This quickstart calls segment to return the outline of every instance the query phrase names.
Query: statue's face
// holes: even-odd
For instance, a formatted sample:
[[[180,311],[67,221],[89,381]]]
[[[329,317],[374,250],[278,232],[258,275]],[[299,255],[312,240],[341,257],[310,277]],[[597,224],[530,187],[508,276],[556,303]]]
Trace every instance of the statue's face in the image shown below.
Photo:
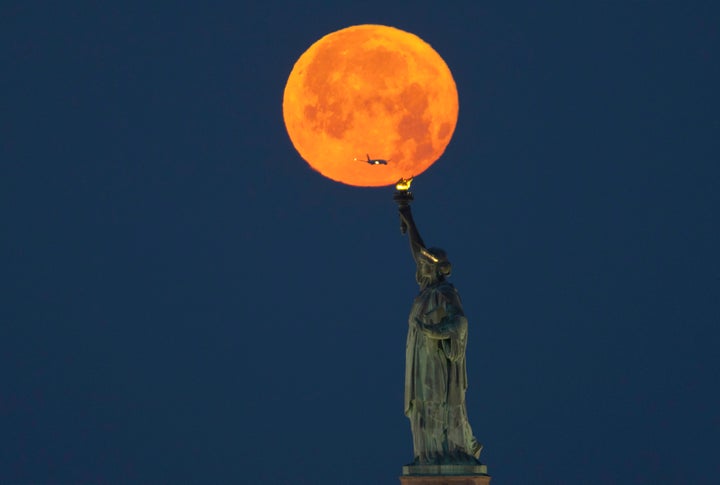
[[[441,278],[437,271],[437,267],[435,265],[424,262],[420,262],[417,269],[416,276],[417,283],[423,288],[438,281]]]
[[[435,276],[436,273],[434,265],[432,265],[428,263],[423,262],[419,265],[418,269],[421,277],[428,278]]]
[[[423,288],[442,280],[451,274],[451,265],[448,260],[446,252],[442,249],[433,247],[428,250],[428,252],[440,261],[435,262],[431,262],[425,259],[421,259],[418,264],[418,268],[416,274],[416,279],[419,285]]]

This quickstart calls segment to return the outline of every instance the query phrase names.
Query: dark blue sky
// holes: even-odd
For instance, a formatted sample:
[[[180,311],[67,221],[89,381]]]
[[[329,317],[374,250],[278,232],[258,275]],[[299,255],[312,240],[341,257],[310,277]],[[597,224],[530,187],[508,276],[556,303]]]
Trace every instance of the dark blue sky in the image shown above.
[[[415,216],[426,243],[447,249],[470,323],[468,413],[495,484],[712,484],[720,474],[720,294],[719,11],[714,2],[521,2],[500,6],[482,2],[194,2],[4,2],[0,11],[0,483],[113,484],[138,483],[397,484],[401,466],[412,459],[410,430],[402,408],[404,353],[408,311],[417,289],[406,239],[400,236],[391,189],[362,189],[337,184],[311,171],[294,150],[282,125],[282,89],[297,57],[320,36],[350,25],[377,22],[417,33],[442,55],[455,76],[461,104],[457,130],[443,158],[414,182]]]

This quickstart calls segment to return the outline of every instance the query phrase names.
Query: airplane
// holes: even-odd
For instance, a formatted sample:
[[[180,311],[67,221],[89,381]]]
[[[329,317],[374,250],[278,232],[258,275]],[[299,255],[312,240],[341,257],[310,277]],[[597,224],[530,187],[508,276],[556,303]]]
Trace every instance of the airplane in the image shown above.
[[[363,160],[356,158],[353,160],[365,162],[371,165],[387,165],[389,160],[379,159],[371,159],[368,154],[366,154],[367,158],[367,160]]]

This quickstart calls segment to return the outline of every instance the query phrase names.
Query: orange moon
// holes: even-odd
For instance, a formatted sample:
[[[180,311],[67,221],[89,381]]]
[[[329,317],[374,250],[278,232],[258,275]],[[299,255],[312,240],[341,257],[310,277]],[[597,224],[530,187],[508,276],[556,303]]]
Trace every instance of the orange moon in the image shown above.
[[[285,87],[283,101],[283,117],[290,139],[302,158],[324,176],[336,181],[355,186],[383,186],[395,184],[399,179],[417,176],[433,164],[444,152],[455,130],[458,113],[458,97],[455,82],[445,62],[431,46],[415,35],[395,28],[379,25],[359,25],[346,28],[324,36],[303,53],[294,66]],[[373,160],[385,160],[387,164],[368,164],[367,157]]]

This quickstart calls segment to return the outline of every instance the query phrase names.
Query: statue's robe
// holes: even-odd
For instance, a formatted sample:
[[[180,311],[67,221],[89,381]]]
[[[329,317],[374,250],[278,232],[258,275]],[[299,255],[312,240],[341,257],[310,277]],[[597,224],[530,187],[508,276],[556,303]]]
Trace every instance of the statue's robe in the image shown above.
[[[405,413],[411,421],[416,464],[456,463],[474,461],[473,457],[479,446],[473,435],[467,419],[465,404],[465,393],[467,386],[465,351],[467,339],[467,320],[464,315],[459,294],[452,284],[442,281],[423,289],[415,299],[410,313],[406,352],[405,403]],[[426,325],[424,330],[416,323],[416,319]]]

